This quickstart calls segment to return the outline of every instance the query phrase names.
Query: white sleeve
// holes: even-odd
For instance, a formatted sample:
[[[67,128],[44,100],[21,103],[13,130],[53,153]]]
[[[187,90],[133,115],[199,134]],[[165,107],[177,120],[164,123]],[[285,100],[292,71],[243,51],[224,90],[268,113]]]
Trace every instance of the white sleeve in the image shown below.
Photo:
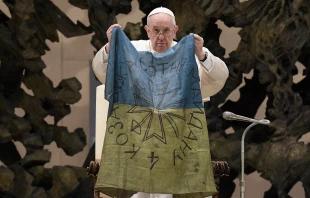
[[[223,88],[228,77],[229,73],[228,69],[225,63],[219,58],[215,56],[206,48],[203,49],[208,53],[207,59],[203,62],[199,61],[196,56],[196,61],[198,65],[199,70],[200,82],[201,92],[203,101],[205,101],[209,100],[209,97],[216,94],[217,93]]]
[[[92,67],[95,74],[95,75],[101,83],[105,84],[106,79],[106,75],[108,60],[108,55],[105,50],[105,46],[107,45],[104,45],[96,54],[92,62]]]

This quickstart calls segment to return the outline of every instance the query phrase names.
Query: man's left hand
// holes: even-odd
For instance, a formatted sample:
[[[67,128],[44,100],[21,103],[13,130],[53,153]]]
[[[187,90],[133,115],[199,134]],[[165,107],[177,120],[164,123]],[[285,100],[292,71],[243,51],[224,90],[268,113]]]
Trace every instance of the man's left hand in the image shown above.
[[[203,50],[204,40],[203,38],[196,34],[192,34],[194,35],[195,51],[195,54],[199,60],[201,60],[205,59],[206,55],[205,51]]]

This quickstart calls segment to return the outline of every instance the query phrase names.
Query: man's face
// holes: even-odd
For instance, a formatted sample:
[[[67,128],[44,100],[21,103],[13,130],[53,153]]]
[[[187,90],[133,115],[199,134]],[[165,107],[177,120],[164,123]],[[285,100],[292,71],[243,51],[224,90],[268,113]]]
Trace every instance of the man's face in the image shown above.
[[[156,52],[160,53],[164,52],[171,47],[173,39],[176,37],[176,33],[178,29],[178,26],[174,25],[171,16],[167,14],[163,13],[158,13],[149,17],[149,24],[144,27],[146,31],[151,42],[152,47]]]

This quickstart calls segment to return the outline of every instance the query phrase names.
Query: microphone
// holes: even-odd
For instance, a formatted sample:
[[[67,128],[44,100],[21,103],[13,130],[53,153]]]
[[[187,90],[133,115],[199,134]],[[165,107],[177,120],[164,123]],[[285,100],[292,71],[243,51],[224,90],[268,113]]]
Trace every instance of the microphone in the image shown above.
[[[226,120],[231,120],[242,121],[256,123],[265,125],[269,125],[270,123],[270,121],[266,119],[258,120],[242,116],[238,115],[228,111],[225,111],[222,115],[222,117]]]
[[[234,120],[239,121],[252,122],[245,130],[242,135],[241,142],[241,169],[240,188],[240,194],[241,198],[244,198],[245,194],[245,188],[244,171],[244,142],[245,136],[249,130],[249,129],[258,124],[269,125],[270,123],[270,121],[266,119],[258,120],[242,116],[234,114],[234,113],[227,111],[225,111],[222,115],[222,117],[226,120]]]

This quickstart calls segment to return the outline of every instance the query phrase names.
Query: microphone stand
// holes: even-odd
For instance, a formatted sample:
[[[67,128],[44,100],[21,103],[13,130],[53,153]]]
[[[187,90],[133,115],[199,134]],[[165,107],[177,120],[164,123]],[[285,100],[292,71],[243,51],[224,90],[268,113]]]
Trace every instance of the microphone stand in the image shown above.
[[[244,171],[244,142],[245,136],[249,130],[250,128],[255,127],[253,126],[260,124],[267,125],[271,122],[268,120],[262,119],[264,120],[257,120],[248,126],[243,133],[241,141],[241,171],[240,188],[240,194],[241,198],[244,198],[245,192],[245,188]]]
[[[247,127],[243,133],[241,143],[241,171],[240,188],[240,192],[241,198],[244,198],[245,191],[245,187],[244,172],[244,141],[246,133],[250,130],[249,129],[258,124],[258,123],[254,122],[256,123],[253,123]]]
[[[248,118],[243,116],[237,115],[228,111],[225,111],[222,116],[226,120],[232,120],[239,121],[252,122],[245,130],[242,135],[241,144],[241,170],[240,189],[240,194],[241,198],[244,198],[245,193],[245,189],[244,172],[244,142],[245,136],[249,130],[251,128],[258,124],[267,125],[271,124],[270,123],[270,121],[266,119],[259,120]]]

